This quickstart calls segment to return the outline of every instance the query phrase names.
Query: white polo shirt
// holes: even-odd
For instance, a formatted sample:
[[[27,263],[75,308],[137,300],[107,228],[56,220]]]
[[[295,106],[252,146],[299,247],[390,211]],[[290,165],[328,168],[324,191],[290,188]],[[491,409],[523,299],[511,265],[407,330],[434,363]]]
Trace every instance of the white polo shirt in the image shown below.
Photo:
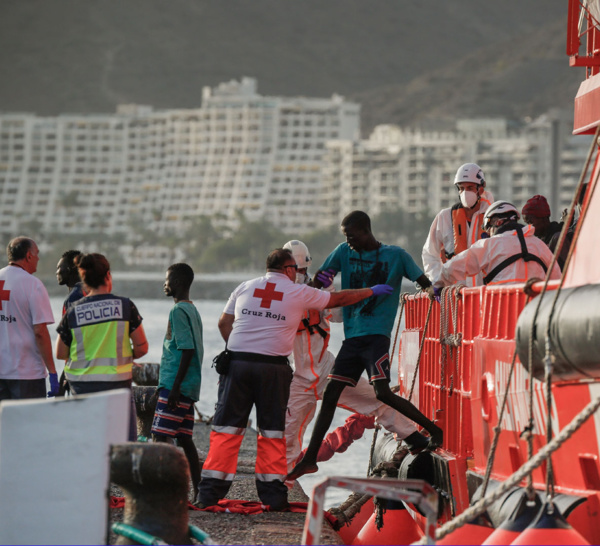
[[[240,284],[231,295],[223,312],[235,316],[233,327],[227,346],[229,350],[279,356],[291,355],[298,325],[306,308],[321,310],[327,308],[330,300],[330,293],[313,288],[303,284],[296,284],[284,274],[268,271],[266,275]]]
[[[52,324],[54,320],[50,301],[45,287],[41,281],[36,277],[19,267],[10,265],[0,270],[0,379],[28,380],[45,378],[47,374],[46,368],[36,342],[33,327],[37,324]]]

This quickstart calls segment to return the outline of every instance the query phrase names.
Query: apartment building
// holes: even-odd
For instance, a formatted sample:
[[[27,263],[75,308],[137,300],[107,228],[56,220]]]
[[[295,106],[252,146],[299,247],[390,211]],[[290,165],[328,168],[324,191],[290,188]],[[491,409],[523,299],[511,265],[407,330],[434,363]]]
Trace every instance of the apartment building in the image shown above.
[[[591,136],[571,136],[572,113],[563,111],[552,111],[535,120],[517,123],[502,119],[459,119],[451,131],[406,130],[390,125],[378,125],[366,141],[329,141],[323,160],[324,209],[322,217],[340,219],[349,211],[359,208],[374,216],[383,212],[401,208],[409,212],[433,214],[458,200],[453,182],[457,167],[466,162],[477,162],[486,174],[487,187],[496,199],[506,199],[520,207],[534,194],[543,194],[548,198],[554,218],[559,219],[561,210],[569,205],[589,148]]]
[[[201,108],[161,111],[139,105],[121,105],[115,114],[93,115],[66,114],[48,119],[25,113],[0,114],[0,233],[13,234],[33,225],[47,233],[96,233],[133,238],[145,231],[166,234],[185,230],[191,219],[200,215],[215,217],[223,226],[236,227],[241,212],[250,220],[267,219],[288,233],[299,234],[314,228],[319,216],[320,171],[326,142],[332,139],[357,140],[359,133],[359,106],[335,95],[329,99],[268,97],[258,95],[256,80],[245,78],[202,90]]]
[[[23,113],[0,113],[0,234],[41,231],[47,234],[102,234],[122,243],[143,239],[152,245],[152,235],[183,234],[200,214],[216,219],[217,225],[236,228],[241,213],[250,220],[265,219],[294,236],[338,222],[349,210],[362,209],[374,216],[385,211],[403,209],[410,212],[432,214],[457,201],[453,180],[458,165],[473,161],[481,164],[494,197],[511,200],[519,207],[531,196],[539,192],[548,198],[555,219],[569,203],[592,137],[571,135],[572,114],[553,110],[538,119],[516,123],[503,119],[460,119],[450,130],[403,129],[392,125],[378,125],[367,140],[359,140],[359,106],[335,95],[328,99],[269,97],[258,94],[256,79],[246,78],[203,89],[200,108],[158,111],[147,105],[121,105],[115,114],[89,115],[67,114],[47,118]]]

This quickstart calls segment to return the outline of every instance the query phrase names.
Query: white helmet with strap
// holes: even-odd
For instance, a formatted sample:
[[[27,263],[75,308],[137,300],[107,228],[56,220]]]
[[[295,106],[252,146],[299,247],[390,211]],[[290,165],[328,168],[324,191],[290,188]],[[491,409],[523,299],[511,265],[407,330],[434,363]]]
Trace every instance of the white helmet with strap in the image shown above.
[[[291,251],[294,258],[299,269],[311,267],[310,266],[312,263],[312,259],[310,255],[309,251],[306,245],[302,242],[298,240],[289,240],[283,247],[283,248]]]
[[[484,214],[483,225],[483,230],[488,230],[490,226],[491,218],[495,216],[501,216],[509,220],[519,220],[520,218],[519,212],[513,204],[507,201],[499,200],[491,204]]]
[[[455,185],[459,183],[474,183],[484,187],[486,186],[486,183],[483,171],[481,169],[477,164],[473,163],[466,163],[461,166],[457,171],[455,176],[454,183]]]

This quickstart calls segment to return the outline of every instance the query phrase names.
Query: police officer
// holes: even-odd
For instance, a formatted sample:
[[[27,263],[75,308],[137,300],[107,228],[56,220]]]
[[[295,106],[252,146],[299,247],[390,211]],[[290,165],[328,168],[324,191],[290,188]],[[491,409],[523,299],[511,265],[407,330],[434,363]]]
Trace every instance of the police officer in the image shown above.
[[[64,316],[57,329],[58,335],[55,348],[57,358],[68,361],[65,366],[65,374],[73,394],[83,394],[99,392],[121,388],[131,388],[133,358],[140,358],[148,352],[148,344],[142,323],[142,319],[134,303],[130,299],[112,295],[112,277],[108,260],[100,253],[78,255],[75,262],[81,278],[88,290],[87,296],[73,303]],[[136,428],[135,407],[132,402],[129,429],[129,439],[134,442],[137,437]]]

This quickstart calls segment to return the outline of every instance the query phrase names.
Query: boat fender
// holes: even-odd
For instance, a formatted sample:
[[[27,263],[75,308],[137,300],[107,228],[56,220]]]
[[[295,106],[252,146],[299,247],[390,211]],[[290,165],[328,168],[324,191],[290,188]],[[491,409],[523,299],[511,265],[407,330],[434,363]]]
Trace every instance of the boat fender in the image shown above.
[[[485,514],[495,529],[498,528],[514,514],[526,490],[521,487],[516,487],[503,495],[497,500],[488,506]],[[586,501],[585,497],[563,494],[561,493],[554,496],[554,502],[562,514],[567,518],[576,507]],[[470,501],[471,505],[477,503],[481,498],[482,486],[480,485],[472,496]],[[491,480],[486,491],[490,492],[502,483],[495,480]],[[541,493],[536,491],[536,506],[539,510],[542,504]]]
[[[351,544],[353,540],[373,514],[374,508],[372,496],[360,507],[358,511],[349,518],[347,516],[346,510],[343,510],[344,513],[339,517],[334,508],[329,510],[330,514],[336,516],[338,523],[342,526],[338,529],[334,528],[342,539],[344,544]],[[350,501],[353,497],[362,500],[363,495],[353,493],[342,506]],[[354,508],[353,504],[348,508]],[[346,520],[342,523],[340,522]]]
[[[527,492],[524,488],[510,493],[519,493],[517,503],[511,515],[500,524],[487,538],[482,544],[487,546],[492,545],[496,545],[509,544],[519,536],[531,523],[535,519],[541,508],[542,504],[539,496],[535,494],[533,500],[529,500]],[[515,499],[516,495],[511,494],[509,497]],[[512,507],[513,502],[509,503]]]
[[[587,545],[590,543],[565,520],[560,511],[552,501],[548,501],[542,507],[536,518],[511,544],[520,545]]]
[[[598,334],[600,330],[600,283],[564,289],[559,294],[550,325],[550,341],[555,359],[553,366],[553,376],[555,380],[600,379],[600,368],[597,364]],[[539,380],[544,380],[544,363],[546,336],[550,314],[555,296],[552,292],[545,295],[541,303],[534,326],[532,323],[538,303],[537,297],[526,305],[518,318],[516,332],[516,346],[521,363],[527,368],[529,356],[529,339],[533,335],[533,376]]]
[[[476,520],[467,523],[447,535],[443,538],[436,541],[436,545],[461,545],[465,546],[470,545],[479,545],[491,535],[494,530],[490,527],[482,524]]]
[[[379,529],[376,522],[376,514],[372,515],[352,541],[350,545],[395,545],[400,543],[400,539],[403,544],[412,544],[422,539],[425,535],[416,522],[406,510],[399,511],[387,511],[384,516],[385,520],[385,524]]]

